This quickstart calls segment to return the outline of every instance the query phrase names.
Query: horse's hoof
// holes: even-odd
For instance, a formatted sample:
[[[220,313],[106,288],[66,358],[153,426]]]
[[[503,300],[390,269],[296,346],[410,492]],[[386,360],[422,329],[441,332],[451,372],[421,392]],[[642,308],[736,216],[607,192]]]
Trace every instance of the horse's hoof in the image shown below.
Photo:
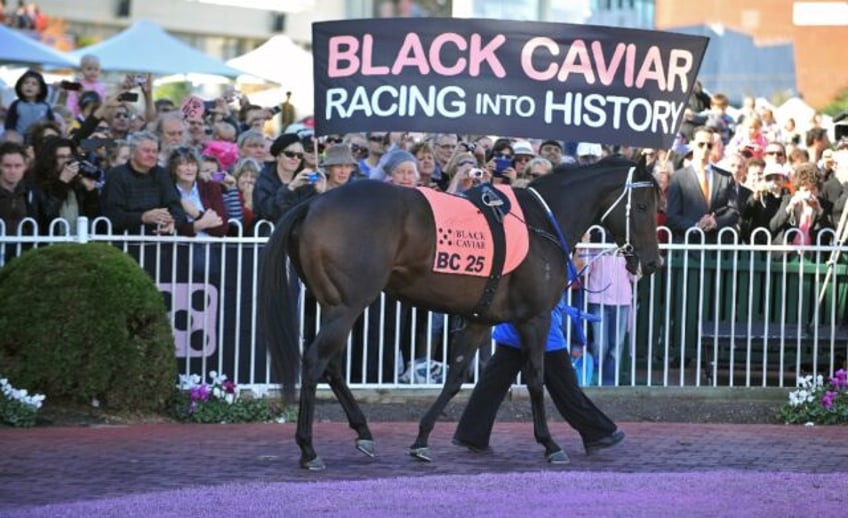
[[[428,447],[419,447],[417,448],[410,448],[409,452],[411,456],[419,460],[426,462],[432,462],[432,458]]]
[[[369,457],[373,458],[376,456],[374,440],[360,439],[355,440],[355,448]]]
[[[555,464],[568,464],[570,461],[568,457],[563,450],[558,450],[558,451],[548,454],[546,458],[548,463]]]
[[[306,460],[302,459],[300,463],[301,468],[306,469],[310,471],[322,471],[326,469],[326,465],[320,457],[316,456],[316,457],[310,460]]]

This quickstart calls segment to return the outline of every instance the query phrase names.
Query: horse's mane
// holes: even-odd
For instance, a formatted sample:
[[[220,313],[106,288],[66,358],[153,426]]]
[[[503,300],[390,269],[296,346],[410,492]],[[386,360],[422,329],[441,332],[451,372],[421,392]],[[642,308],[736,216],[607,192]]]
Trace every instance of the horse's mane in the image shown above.
[[[647,169],[643,159],[638,163],[621,155],[610,155],[590,165],[558,164],[550,174],[541,176],[533,180],[528,186],[543,186],[549,182],[555,182],[562,186],[583,181],[589,176],[602,177],[613,174],[621,174],[622,170],[627,171],[631,167],[637,167],[633,179],[634,183],[647,181],[652,183],[658,197],[660,193],[660,188],[654,177]]]

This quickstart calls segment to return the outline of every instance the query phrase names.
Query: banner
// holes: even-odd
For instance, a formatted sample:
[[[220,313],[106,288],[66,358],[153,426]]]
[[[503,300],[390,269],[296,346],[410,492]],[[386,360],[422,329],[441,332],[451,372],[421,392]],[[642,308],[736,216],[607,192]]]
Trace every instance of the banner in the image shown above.
[[[664,148],[671,147],[704,55],[708,38],[665,32],[570,24],[446,18],[394,18],[313,23],[313,44],[316,130],[321,135],[363,131],[411,131],[516,136]]]

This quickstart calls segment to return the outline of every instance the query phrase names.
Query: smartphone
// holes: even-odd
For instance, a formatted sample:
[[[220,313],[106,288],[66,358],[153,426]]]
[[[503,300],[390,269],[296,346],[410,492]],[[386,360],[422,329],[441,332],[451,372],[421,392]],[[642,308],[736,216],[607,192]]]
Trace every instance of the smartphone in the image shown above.
[[[133,81],[135,85],[140,86],[146,84],[147,80],[147,78],[145,74],[137,74],[136,76],[135,74]]]
[[[60,87],[65,90],[74,91],[78,91],[82,90],[83,85],[79,82],[75,82],[63,80],[60,83]]]
[[[281,113],[282,109],[279,105],[275,105],[269,109],[273,116],[274,115]]]
[[[124,92],[118,96],[118,100],[124,102],[137,102],[139,97],[137,93],[131,92]]]
[[[218,183],[222,183],[226,177],[226,173],[221,171],[212,174],[212,180]]]
[[[504,171],[511,166],[511,159],[507,157],[495,157],[496,168],[496,172],[500,173]]]

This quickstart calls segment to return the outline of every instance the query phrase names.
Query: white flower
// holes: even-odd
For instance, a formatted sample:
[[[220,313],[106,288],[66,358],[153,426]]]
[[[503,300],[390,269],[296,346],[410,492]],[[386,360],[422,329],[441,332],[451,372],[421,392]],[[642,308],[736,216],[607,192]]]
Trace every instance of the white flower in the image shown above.
[[[235,400],[235,394],[231,394],[229,393],[224,396],[224,400],[229,404],[233,404]]]

